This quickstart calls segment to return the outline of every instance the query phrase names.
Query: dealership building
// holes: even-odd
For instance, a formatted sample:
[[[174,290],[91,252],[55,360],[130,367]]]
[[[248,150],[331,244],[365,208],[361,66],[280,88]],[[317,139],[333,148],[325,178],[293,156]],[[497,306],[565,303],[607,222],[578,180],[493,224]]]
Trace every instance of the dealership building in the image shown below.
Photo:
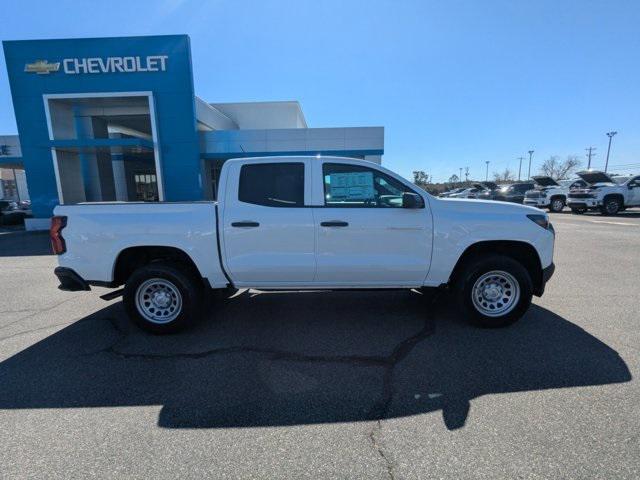
[[[282,155],[328,155],[360,158],[380,163],[384,148],[384,129],[380,127],[309,128],[298,101],[275,101],[232,103],[209,103],[195,95],[189,37],[185,35],[22,41],[4,41],[3,45],[17,127],[19,135],[0,135],[0,169],[25,173],[28,190],[21,195],[31,199],[33,216],[25,222],[29,229],[47,228],[54,206],[91,201],[183,201],[216,199],[217,181],[221,166],[228,158]]]

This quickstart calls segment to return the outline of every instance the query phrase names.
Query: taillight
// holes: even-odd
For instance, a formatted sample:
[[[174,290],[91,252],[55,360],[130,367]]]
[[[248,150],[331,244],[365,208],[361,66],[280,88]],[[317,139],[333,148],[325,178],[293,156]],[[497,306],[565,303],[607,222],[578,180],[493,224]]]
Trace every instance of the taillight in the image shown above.
[[[52,248],[54,254],[58,255],[62,254],[66,252],[66,246],[65,241],[60,232],[66,227],[67,221],[67,216],[53,216],[51,220],[50,233],[50,237]]]

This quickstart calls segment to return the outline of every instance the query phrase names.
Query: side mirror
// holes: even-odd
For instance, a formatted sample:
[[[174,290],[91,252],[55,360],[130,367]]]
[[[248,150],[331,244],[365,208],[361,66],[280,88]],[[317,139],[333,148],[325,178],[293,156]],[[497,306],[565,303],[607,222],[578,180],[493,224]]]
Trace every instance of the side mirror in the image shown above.
[[[414,193],[408,192],[404,192],[402,198],[402,207],[411,209],[424,208],[424,201],[422,197]]]

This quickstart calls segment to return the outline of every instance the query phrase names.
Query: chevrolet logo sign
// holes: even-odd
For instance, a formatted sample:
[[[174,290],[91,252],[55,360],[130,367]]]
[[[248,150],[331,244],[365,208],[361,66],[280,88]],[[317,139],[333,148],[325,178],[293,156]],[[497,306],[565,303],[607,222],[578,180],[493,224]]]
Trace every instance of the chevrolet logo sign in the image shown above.
[[[37,60],[33,63],[29,63],[25,65],[25,72],[41,74],[48,74],[52,72],[57,72],[60,67],[60,62],[50,63],[46,60]]]

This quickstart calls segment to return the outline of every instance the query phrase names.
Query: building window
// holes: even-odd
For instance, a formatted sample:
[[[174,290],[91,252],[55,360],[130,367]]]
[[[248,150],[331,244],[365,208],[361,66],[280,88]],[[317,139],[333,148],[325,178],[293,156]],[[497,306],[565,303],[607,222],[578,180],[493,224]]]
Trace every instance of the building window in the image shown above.
[[[242,202],[272,207],[299,207],[304,206],[304,163],[264,163],[244,165],[241,168],[239,188],[239,200]]]
[[[143,173],[134,173],[134,178],[136,189],[136,200],[139,201],[150,201],[148,202],[158,201],[157,179],[155,174]]]

